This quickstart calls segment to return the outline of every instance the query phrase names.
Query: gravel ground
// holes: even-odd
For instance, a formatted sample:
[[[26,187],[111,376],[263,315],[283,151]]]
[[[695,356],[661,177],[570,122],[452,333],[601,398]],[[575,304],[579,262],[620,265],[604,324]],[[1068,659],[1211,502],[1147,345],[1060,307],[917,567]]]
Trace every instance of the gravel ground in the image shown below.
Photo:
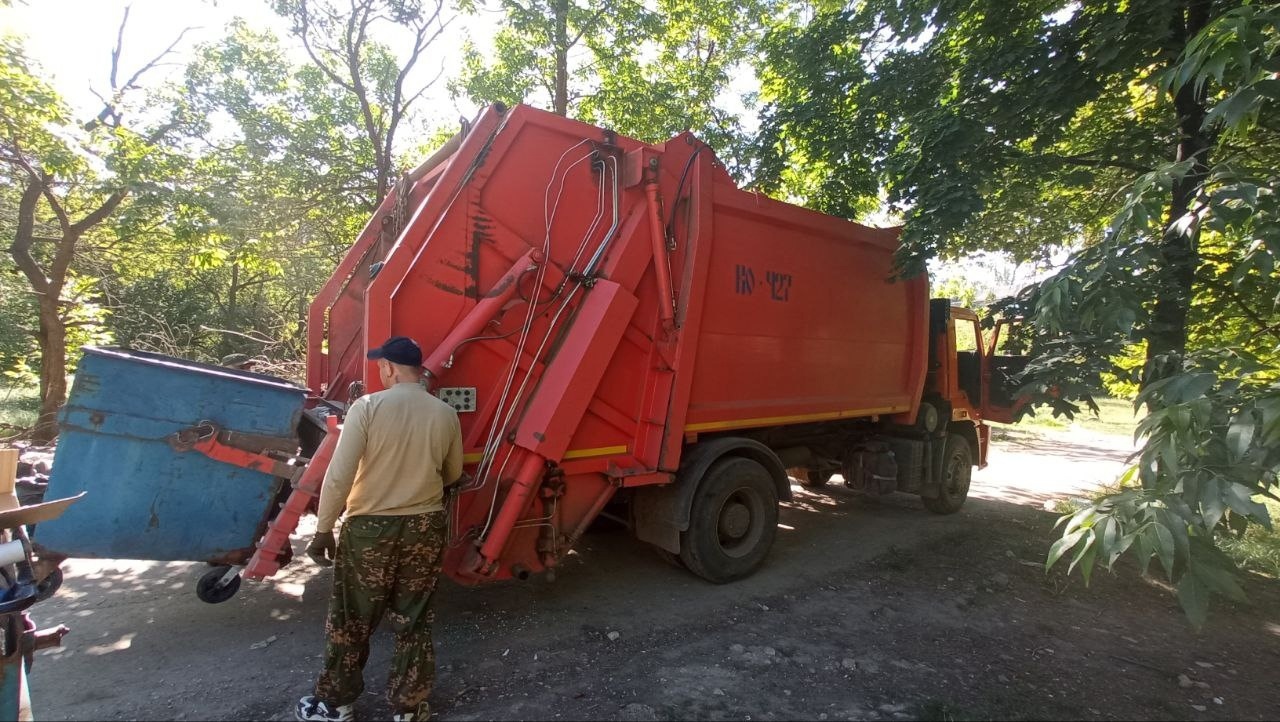
[[[783,510],[777,543],[761,572],[724,587],[711,585],[667,564],[619,528],[598,524],[555,578],[469,588],[443,583],[437,601],[438,684],[432,699],[438,719],[752,719],[1269,719],[1280,707],[1273,671],[1280,660],[1280,585],[1269,579],[1246,579],[1252,606],[1219,605],[1204,632],[1190,630],[1165,587],[1124,570],[1096,576],[1091,589],[1040,568],[1055,516],[1042,510],[1053,499],[1083,494],[1116,476],[1128,451],[1118,437],[1065,433],[999,440],[962,513],[944,518],[924,512],[917,498],[894,496],[871,505],[835,484],[817,493],[802,489]],[[32,674],[33,707],[39,719],[292,719],[292,703],[309,690],[318,667],[330,572],[301,561],[267,583],[246,583],[236,598],[215,607],[195,600],[193,585],[205,568],[186,564],[72,560],[59,595],[33,609],[37,624],[71,626],[63,648],[39,653]],[[390,650],[389,633],[378,633],[368,669],[368,689],[356,707],[363,719],[386,717],[381,691]],[[294,541],[300,553],[306,529]]]

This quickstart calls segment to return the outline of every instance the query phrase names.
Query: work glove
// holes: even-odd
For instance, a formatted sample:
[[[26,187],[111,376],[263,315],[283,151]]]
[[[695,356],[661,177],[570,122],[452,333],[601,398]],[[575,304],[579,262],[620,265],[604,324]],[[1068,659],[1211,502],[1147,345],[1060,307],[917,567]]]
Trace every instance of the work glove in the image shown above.
[[[331,566],[336,558],[336,543],[334,533],[330,532],[317,532],[312,541],[306,549],[307,554],[318,566]]]

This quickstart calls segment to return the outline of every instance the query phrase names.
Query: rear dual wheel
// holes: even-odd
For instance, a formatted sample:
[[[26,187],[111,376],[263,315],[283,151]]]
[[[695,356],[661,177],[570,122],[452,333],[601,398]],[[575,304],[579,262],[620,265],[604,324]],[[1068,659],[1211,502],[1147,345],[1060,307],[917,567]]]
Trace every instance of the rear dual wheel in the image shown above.
[[[726,457],[713,464],[701,481],[692,505],[689,529],[681,534],[680,560],[692,572],[714,583],[725,583],[747,576],[756,570],[766,557],[775,537],[778,518],[777,490],[772,476],[759,462],[743,457]]]

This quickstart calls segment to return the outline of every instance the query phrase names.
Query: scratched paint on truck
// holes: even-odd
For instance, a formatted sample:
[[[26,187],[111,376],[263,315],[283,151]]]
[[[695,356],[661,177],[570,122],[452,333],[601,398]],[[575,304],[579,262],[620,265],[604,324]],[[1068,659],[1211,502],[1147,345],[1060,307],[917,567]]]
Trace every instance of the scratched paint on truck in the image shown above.
[[[54,499],[87,491],[86,498],[57,520],[38,525],[36,542],[69,556],[158,560],[207,560],[254,544],[256,528],[268,510],[277,482],[273,476],[215,461],[195,451],[177,452],[165,440],[170,434],[205,420],[232,431],[284,438],[294,438],[306,391],[283,380],[144,352],[89,348],[80,363],[67,404],[59,415],[60,435],[47,496]]]

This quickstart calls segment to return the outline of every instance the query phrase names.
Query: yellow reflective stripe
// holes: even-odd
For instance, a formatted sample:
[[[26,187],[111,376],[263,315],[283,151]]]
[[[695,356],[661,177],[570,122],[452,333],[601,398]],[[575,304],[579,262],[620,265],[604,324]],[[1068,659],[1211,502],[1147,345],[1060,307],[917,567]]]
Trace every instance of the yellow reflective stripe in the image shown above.
[[[905,406],[892,406],[887,407],[856,409],[805,415],[783,416],[696,423],[685,426],[685,432],[691,432],[787,424],[878,415],[903,412],[910,408]]]
[[[591,457],[610,455],[626,453],[628,449],[624,444],[619,446],[605,447],[569,451],[564,454],[564,460]]]
[[[564,460],[602,456],[626,453],[628,451],[628,447],[624,445],[618,446],[604,447],[567,451],[563,458]],[[464,463],[476,463],[482,460],[483,456],[483,452],[464,453]]]

